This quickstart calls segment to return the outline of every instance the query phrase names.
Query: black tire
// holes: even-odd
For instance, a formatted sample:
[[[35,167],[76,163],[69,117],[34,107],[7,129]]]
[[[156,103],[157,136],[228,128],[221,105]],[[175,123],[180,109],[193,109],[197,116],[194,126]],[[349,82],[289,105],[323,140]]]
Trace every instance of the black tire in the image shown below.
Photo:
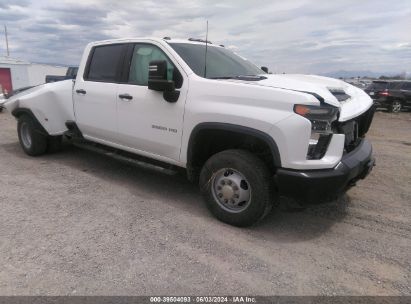
[[[62,150],[62,141],[63,137],[61,135],[59,136],[48,136],[47,141],[47,152],[50,153],[54,153],[58,152]]]
[[[397,113],[401,112],[402,108],[402,104],[401,101],[397,100],[396,100],[392,101],[392,102],[389,107],[389,112],[393,113]]]
[[[245,150],[226,150],[212,156],[205,164],[201,170],[199,184],[208,208],[215,217],[224,222],[235,226],[244,227],[252,225],[259,221],[270,212],[274,202],[274,190],[272,177],[265,163],[255,155]],[[221,188],[220,180],[222,184],[227,175],[229,178],[234,170],[236,175],[244,177],[245,183],[249,189],[249,198],[245,204],[244,209],[234,210],[230,210],[230,204],[234,204],[234,199],[225,200],[225,196],[221,193],[216,194],[218,188]],[[225,173],[217,181],[217,176],[221,175],[221,171]],[[229,183],[229,187],[236,184],[235,181],[233,184]],[[228,191],[229,195],[233,195],[233,192]],[[222,203],[221,199],[227,201]],[[216,196],[221,196],[219,200]],[[224,183],[223,188],[226,187]],[[237,189],[239,187],[233,186]]]
[[[47,149],[47,136],[42,129],[35,120],[31,117],[27,115],[23,115],[18,118],[17,130],[20,144],[22,147],[25,153],[31,156],[36,156],[41,155],[45,153]]]

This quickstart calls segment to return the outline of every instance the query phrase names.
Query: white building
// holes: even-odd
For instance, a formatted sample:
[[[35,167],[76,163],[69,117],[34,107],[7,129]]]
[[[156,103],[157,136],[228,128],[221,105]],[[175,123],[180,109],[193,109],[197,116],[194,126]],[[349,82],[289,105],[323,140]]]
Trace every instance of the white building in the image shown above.
[[[45,83],[45,75],[62,75],[60,76],[66,75],[67,67],[49,65],[45,64],[32,63],[8,57],[0,57],[0,86],[5,90],[10,91],[29,86],[33,86]]]

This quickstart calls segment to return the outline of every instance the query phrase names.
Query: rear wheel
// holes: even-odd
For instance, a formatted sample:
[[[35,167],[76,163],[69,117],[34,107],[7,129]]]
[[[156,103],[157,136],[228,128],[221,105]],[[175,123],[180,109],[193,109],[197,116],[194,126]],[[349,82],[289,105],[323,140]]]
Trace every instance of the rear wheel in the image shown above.
[[[207,161],[202,170],[200,176],[200,186],[207,205],[209,209],[217,218],[226,223],[237,226],[249,226],[257,222],[267,215],[271,209],[273,204],[273,189],[271,176],[266,164],[260,159],[248,151],[240,150],[227,150],[214,155]]]
[[[34,119],[27,115],[23,115],[18,118],[18,123],[17,128],[20,145],[21,145],[25,153],[31,156],[35,156],[40,155],[45,153],[47,149],[47,135],[45,135]]]
[[[402,107],[402,105],[400,101],[396,100],[394,100],[390,106],[389,110],[393,113],[397,113],[401,111]]]

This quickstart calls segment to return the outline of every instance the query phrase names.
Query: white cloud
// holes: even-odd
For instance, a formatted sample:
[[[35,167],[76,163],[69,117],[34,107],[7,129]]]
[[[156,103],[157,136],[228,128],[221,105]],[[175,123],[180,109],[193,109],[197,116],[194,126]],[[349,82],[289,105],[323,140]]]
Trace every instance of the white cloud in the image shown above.
[[[83,1],[9,0],[0,0],[0,20],[8,26],[11,51],[12,56],[32,61],[71,64],[78,64],[84,47],[90,41],[112,38],[139,36],[170,36],[176,38],[205,37],[206,20],[209,20],[209,40],[228,46],[257,64],[268,66],[276,72],[323,73],[335,70],[367,70],[397,72],[411,69],[410,29],[411,25],[411,4],[409,0],[387,1],[356,1],[352,0],[338,1],[307,1],[303,0],[283,1],[214,1],[196,1],[168,0],[166,6],[164,1],[137,1],[91,0]],[[4,43],[0,42],[0,54],[5,54]]]

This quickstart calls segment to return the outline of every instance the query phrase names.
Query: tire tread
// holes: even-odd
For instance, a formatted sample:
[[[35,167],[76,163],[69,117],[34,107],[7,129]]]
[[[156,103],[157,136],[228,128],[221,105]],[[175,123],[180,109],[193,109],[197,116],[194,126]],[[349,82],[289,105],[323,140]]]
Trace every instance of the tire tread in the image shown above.
[[[43,130],[39,127],[37,122],[31,117],[29,115],[23,114],[18,119],[17,130],[20,143],[25,153],[31,156],[36,156],[41,155],[46,153],[47,147],[47,135],[43,134]],[[32,144],[31,148],[26,148],[22,142],[20,131],[21,126],[23,122],[26,122],[29,126],[31,130]]]
[[[200,178],[200,186],[208,207],[213,214],[219,219],[232,225],[242,227],[253,225],[263,219],[272,209],[274,198],[274,191],[272,177],[265,163],[255,155],[248,151],[233,149],[220,152],[212,156],[206,163],[201,171]],[[243,167],[243,170],[252,172],[256,179],[253,183],[252,189],[259,192],[258,195],[260,198],[258,205],[251,206],[238,214],[231,214],[220,207],[215,201],[211,192],[211,184],[213,167],[218,163],[225,160],[232,160]],[[239,168],[232,168],[240,171]]]

